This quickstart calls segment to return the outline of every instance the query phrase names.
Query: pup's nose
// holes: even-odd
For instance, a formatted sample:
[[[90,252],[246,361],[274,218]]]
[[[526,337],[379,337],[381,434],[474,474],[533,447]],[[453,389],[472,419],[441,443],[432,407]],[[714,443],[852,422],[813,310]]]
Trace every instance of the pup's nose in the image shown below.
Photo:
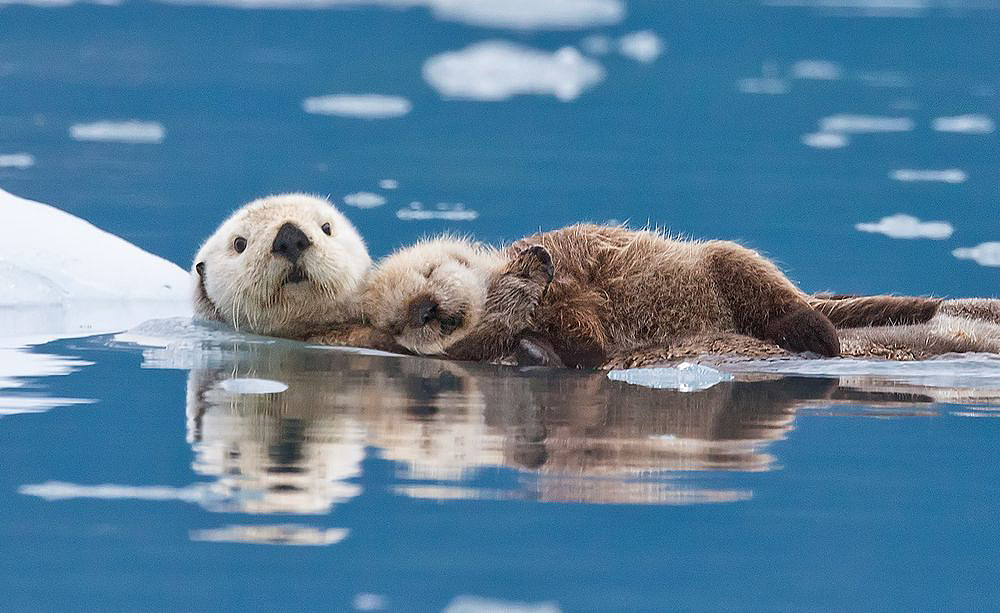
[[[312,243],[302,230],[297,226],[290,222],[286,222],[279,229],[272,244],[272,252],[286,258],[293,263],[297,262],[301,255]]]
[[[413,327],[422,327],[436,317],[439,307],[438,302],[428,295],[416,297],[409,305],[409,324]]]

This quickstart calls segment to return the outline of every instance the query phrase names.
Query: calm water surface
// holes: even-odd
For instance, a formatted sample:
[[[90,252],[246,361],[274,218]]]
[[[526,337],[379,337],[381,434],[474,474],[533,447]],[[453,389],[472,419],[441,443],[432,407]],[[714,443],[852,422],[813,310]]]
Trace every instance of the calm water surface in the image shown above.
[[[0,608],[7,610],[524,610],[990,610],[999,595],[1000,369],[993,360],[937,362],[916,373],[830,363],[797,375],[746,371],[700,392],[644,388],[593,373],[514,369],[347,352],[244,337],[173,321],[145,327],[130,335],[51,340],[24,352],[0,348]],[[237,204],[265,193],[298,189],[332,195],[379,255],[426,234],[450,229],[495,242],[578,221],[632,220],[689,236],[738,239],[772,256],[807,290],[995,295],[1000,278],[988,257],[956,258],[952,251],[1000,240],[998,11],[991,3],[915,2],[888,14],[759,4],[628,2],[622,14],[566,27],[517,28],[450,14],[444,2],[398,10],[375,6],[312,10],[251,10],[138,2],[115,5],[0,5],[0,157],[0,188],[57,206],[186,267],[203,237]],[[538,85],[549,93],[488,100],[448,95],[424,70],[432,58],[486,41],[504,41],[549,54],[570,45],[562,60],[599,70],[599,81]],[[402,98],[403,116],[375,119],[306,113],[305,99],[334,94],[377,94]],[[132,119],[149,122],[159,137],[92,140],[79,126]],[[661,54],[619,51],[624,36],[649,30],[660,42]],[[914,216],[914,240],[881,219],[899,213]],[[930,237],[927,221],[948,222],[947,236]],[[456,86],[468,88],[477,75],[462,73]]]

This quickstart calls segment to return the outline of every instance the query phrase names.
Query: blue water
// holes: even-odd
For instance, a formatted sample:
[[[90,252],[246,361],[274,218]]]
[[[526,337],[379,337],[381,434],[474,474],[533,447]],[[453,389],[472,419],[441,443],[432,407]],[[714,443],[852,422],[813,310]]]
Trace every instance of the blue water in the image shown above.
[[[542,372],[354,354],[223,337],[161,351],[102,336],[51,342],[31,351],[85,360],[65,375],[23,377],[3,398],[70,398],[96,401],[0,417],[0,590],[6,610],[440,610],[462,595],[575,610],[989,610],[997,598],[999,393],[981,385],[961,389],[894,377],[740,377],[697,393],[645,389],[591,374]],[[888,17],[741,2],[701,5],[630,1],[622,23],[576,29],[520,31],[442,20],[426,9],[241,10],[135,2],[44,8],[0,4],[0,154],[30,153],[34,166],[0,169],[0,188],[55,205],[186,267],[199,243],[232,208],[262,194],[294,189],[342,197],[359,190],[380,193],[388,202],[374,209],[343,207],[377,256],[426,234],[449,229],[497,242],[582,220],[647,222],[687,236],[737,239],[770,255],[806,290],[995,295],[999,269],[952,257],[952,249],[1000,240],[998,135],[934,132],[934,118],[973,114],[1000,120],[999,11],[939,7]],[[501,102],[444,99],[420,74],[426,58],[485,40],[508,40],[548,52],[598,33],[614,38],[645,28],[658,33],[666,50],[649,64],[613,52],[595,57],[606,78],[567,103],[549,95],[521,95]],[[413,110],[401,118],[373,120],[306,114],[302,99],[336,92],[405,96]],[[910,118],[912,131],[850,135],[843,149],[816,149],[801,142],[826,117],[840,114]],[[69,138],[72,124],[129,119],[159,122],[167,132],[161,143],[82,142]],[[903,240],[855,230],[896,212],[954,225],[950,238]],[[479,214],[474,221],[402,221],[395,214],[413,201],[459,203]],[[889,177],[895,169],[961,169],[964,182],[902,182]],[[267,379],[289,386],[280,394],[237,394],[219,386],[241,377]],[[836,80],[793,78],[800,60],[823,60],[840,68]],[[785,94],[745,94],[740,80],[765,77],[781,81]],[[397,179],[398,190],[379,189],[380,179]]]

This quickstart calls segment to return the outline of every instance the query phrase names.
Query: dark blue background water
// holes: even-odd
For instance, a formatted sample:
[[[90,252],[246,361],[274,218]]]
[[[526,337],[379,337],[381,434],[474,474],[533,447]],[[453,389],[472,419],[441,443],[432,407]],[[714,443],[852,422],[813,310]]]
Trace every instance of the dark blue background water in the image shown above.
[[[622,24],[577,30],[520,32],[437,20],[426,10],[248,11],[129,2],[121,6],[0,7],[0,152],[35,155],[31,169],[0,168],[0,188],[65,209],[185,267],[203,237],[234,207],[261,194],[297,189],[341,197],[358,190],[381,192],[389,203],[369,211],[343,207],[378,256],[427,233],[449,229],[497,242],[582,220],[626,219],[691,236],[738,239],[772,256],[807,290],[994,295],[998,270],[951,257],[951,249],[1000,239],[998,136],[932,132],[933,118],[971,113],[1000,118],[999,14],[992,10],[948,11],[935,7],[903,17],[867,17],[745,3],[630,2]],[[343,412],[356,421],[329,430],[347,438],[358,428],[381,435],[363,440],[359,495],[304,516],[185,502],[83,499],[49,501],[17,492],[24,485],[46,483],[186,486],[224,480],[224,472],[191,468],[199,448],[184,425],[190,364],[168,369],[141,368],[142,352],[95,339],[57,342],[40,350],[95,362],[68,377],[29,380],[22,393],[97,399],[98,403],[0,419],[0,590],[7,610],[125,610],[350,609],[357,593],[380,594],[388,610],[439,610],[461,593],[522,602],[556,601],[563,610],[988,610],[997,598],[997,419],[971,419],[952,397],[894,398],[893,410],[922,415],[873,420],[885,397],[841,395],[835,415],[806,407],[820,395],[828,406],[840,381],[818,394],[791,382],[728,408],[744,426],[776,403],[793,423],[758,431],[659,427],[658,420],[679,410],[679,396],[629,395],[617,386],[550,377],[554,392],[520,390],[523,375],[493,370],[443,374],[371,359],[349,376],[325,363],[278,369],[269,378],[306,386],[353,381],[353,394],[314,402],[320,415]],[[604,437],[611,448],[662,435],[712,442],[752,439],[764,465],[714,464],[697,451],[646,458],[653,486],[742,493],[732,500],[681,505],[673,498],[604,504],[577,493],[546,502],[532,463],[506,460],[452,479],[475,492],[508,491],[502,498],[419,499],[398,493],[404,461],[384,457],[403,444],[378,437],[415,424],[445,448],[507,449],[540,425],[511,427],[520,406],[548,406],[539,420],[552,443]],[[649,65],[614,54],[598,57],[607,78],[570,103],[547,96],[520,96],[504,102],[445,100],[420,76],[426,58],[486,39],[504,39],[551,51],[595,33],[615,36],[642,29],[658,32],[667,50]],[[284,415],[314,404],[262,408],[240,399],[217,404],[240,417],[214,430],[225,442],[263,445],[260,472],[303,439],[327,450],[328,437],[297,434],[319,418]],[[351,530],[346,540],[328,546],[300,547],[192,541],[192,530],[286,523]],[[306,114],[300,105],[310,95],[371,92],[407,97],[414,109],[403,118],[370,120]],[[913,118],[912,132],[853,135],[843,149],[813,149],[800,141],[824,117],[842,113]],[[67,133],[74,123],[131,118],[161,122],[167,133],[161,144],[76,142]],[[955,225],[948,240],[898,240],[853,229],[897,212]],[[463,203],[480,214],[474,222],[399,221],[394,213],[412,201]],[[969,180],[958,184],[892,181],[888,174],[898,168],[965,170]],[[791,66],[804,58],[837,62],[843,77],[835,81],[791,79]],[[782,95],[744,94],[736,85],[766,69],[788,82]],[[467,432],[448,435],[447,425],[477,422],[479,414],[496,432],[486,443]],[[393,389],[402,401],[364,414],[373,396]],[[596,415],[564,416],[596,397],[606,404]],[[242,365],[260,377],[272,363],[256,355]],[[873,86],[871,76],[901,75],[903,84]],[[226,360],[201,369],[222,377],[234,369]],[[378,190],[382,178],[398,179],[399,190]],[[284,464],[316,467],[318,459],[299,459]]]

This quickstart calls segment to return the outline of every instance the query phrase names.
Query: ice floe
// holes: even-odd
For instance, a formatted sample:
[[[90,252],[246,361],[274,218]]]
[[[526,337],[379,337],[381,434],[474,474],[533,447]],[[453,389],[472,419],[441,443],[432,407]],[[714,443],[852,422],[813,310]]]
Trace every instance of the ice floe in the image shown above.
[[[624,35],[618,41],[619,52],[625,56],[641,62],[648,63],[653,61],[662,54],[664,46],[662,40],[657,34],[650,30],[643,30]]]
[[[953,234],[954,228],[948,221],[922,221],[913,216],[901,213],[886,217],[875,223],[859,223],[855,225],[856,229],[863,232],[880,233],[893,238],[906,239],[925,238],[938,240],[947,239]]]
[[[399,188],[399,182],[394,179],[383,179],[379,181],[379,188],[387,190],[393,190]]]
[[[15,4],[28,5],[38,7],[62,7],[77,4],[91,4],[111,6],[116,6],[122,4],[122,0],[0,0],[0,6],[7,4]]]
[[[425,0],[437,17],[479,26],[519,29],[577,29],[619,23],[625,16],[625,7],[622,0]]]
[[[133,120],[126,121],[100,121],[92,123],[80,123],[71,125],[69,129],[70,136],[75,140],[82,141],[95,141],[152,144],[157,144],[163,141],[166,131],[162,124],[156,122]]]
[[[406,208],[400,209],[396,212],[397,218],[401,220],[438,220],[461,221],[472,221],[478,218],[479,215],[477,211],[465,209],[464,204],[460,203],[438,203],[433,210],[424,209],[420,202],[411,202]]]
[[[442,613],[560,613],[561,609],[557,604],[552,602],[530,603],[497,600],[471,595],[461,595],[456,597],[443,609]]]
[[[353,207],[366,209],[379,207],[386,203],[386,199],[382,196],[378,194],[370,192],[356,192],[344,196],[343,200],[345,204]]]
[[[607,376],[611,380],[658,389],[672,389],[684,392],[698,391],[708,389],[721,382],[731,380],[733,376],[704,365],[682,362],[676,366],[668,367],[640,368],[609,371]]]
[[[26,153],[13,153],[11,154],[0,154],[0,168],[7,168],[26,169],[32,167],[36,161],[33,155]]]
[[[306,112],[314,114],[330,115],[371,119],[397,118],[408,114],[412,108],[411,102],[405,97],[374,94],[335,94],[305,98],[302,105]]]
[[[355,595],[352,601],[352,605],[356,611],[379,611],[387,609],[387,598],[383,595],[363,592]]]
[[[228,525],[221,528],[212,529],[192,530],[189,534],[191,541],[240,543],[274,545],[311,546],[322,546],[334,544],[343,541],[351,532],[345,528],[324,528],[295,524],[273,524],[271,525]]]
[[[804,144],[813,148],[826,149],[843,148],[849,143],[849,139],[847,135],[839,132],[819,132],[815,133],[809,133],[802,135],[801,139]]]
[[[841,67],[836,63],[831,61],[821,60],[799,60],[793,64],[791,71],[793,78],[802,79],[829,80],[836,80],[841,78]]]
[[[912,119],[905,117],[890,117],[844,114],[839,114],[822,118],[819,123],[821,132],[860,133],[899,132],[911,131],[915,127]]]
[[[960,169],[947,169],[937,170],[915,169],[898,169],[890,172],[890,178],[898,181],[907,182],[918,182],[922,181],[951,183],[955,184],[965,182],[968,177],[966,172]]]
[[[959,259],[970,259],[983,266],[997,267],[1000,266],[1000,242],[986,242],[973,247],[969,247],[957,248],[952,251],[953,256]]]
[[[424,64],[423,74],[426,81],[445,97],[492,101],[505,100],[519,94],[550,94],[563,101],[575,100],[584,90],[600,82],[605,77],[605,71],[599,63],[582,55],[574,47],[565,47],[553,52],[535,49],[506,41],[495,40],[477,43],[458,51],[447,52],[430,57]]]
[[[995,124],[992,118],[988,116],[979,114],[969,114],[960,116],[940,117],[933,119],[932,127],[935,131],[944,132],[950,132],[970,134],[988,134],[994,132],[995,128]]]
[[[256,378],[230,378],[220,382],[219,387],[230,394],[247,395],[270,394],[282,393],[288,389],[288,385],[279,381]]]

